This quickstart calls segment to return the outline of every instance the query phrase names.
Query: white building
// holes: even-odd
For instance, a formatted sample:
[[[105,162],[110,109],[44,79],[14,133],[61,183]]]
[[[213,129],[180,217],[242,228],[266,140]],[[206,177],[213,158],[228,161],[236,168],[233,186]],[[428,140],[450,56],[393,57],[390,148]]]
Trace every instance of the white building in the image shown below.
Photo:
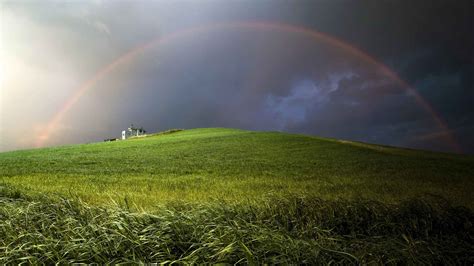
[[[132,125],[126,130],[123,130],[122,133],[122,140],[124,140],[131,137],[136,136],[144,135],[146,132],[142,127],[138,128],[135,128],[132,123]]]

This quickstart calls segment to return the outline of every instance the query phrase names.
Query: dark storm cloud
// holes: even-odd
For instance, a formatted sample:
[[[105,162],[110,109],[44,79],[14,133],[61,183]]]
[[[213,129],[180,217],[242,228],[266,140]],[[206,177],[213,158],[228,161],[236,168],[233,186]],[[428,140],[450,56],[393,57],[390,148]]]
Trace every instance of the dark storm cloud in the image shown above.
[[[362,4],[355,2],[343,2],[334,1],[325,6],[332,9],[331,16],[310,19],[311,9],[307,9],[307,23],[321,30],[330,32],[335,35],[348,41],[365,50],[390,66],[417,89],[422,96],[427,99],[446,121],[456,136],[458,130],[465,133],[457,137],[466,151],[473,153],[472,128],[473,122],[472,105],[474,101],[472,76],[473,70],[473,57],[474,36],[472,32],[473,18],[472,14],[473,8],[472,1],[403,1],[366,1]],[[417,147],[421,146],[425,148],[435,147],[443,140],[439,138],[434,141],[425,145],[417,143]],[[413,127],[421,131],[435,130],[425,126],[421,122]],[[345,23],[335,23],[342,19]]]
[[[376,66],[365,61],[360,57],[332,46],[325,42],[290,32],[246,30],[239,29],[203,32],[149,49],[98,82],[64,117],[49,144],[88,142],[116,136],[131,122],[152,131],[169,129],[217,126],[264,130],[281,130],[386,144],[438,150],[453,151],[453,147],[446,141],[448,134],[455,136],[467,152],[474,153],[473,136],[474,121],[472,77],[473,65],[472,5],[470,1],[457,1],[453,4],[446,1],[300,1],[296,2],[278,1],[201,1],[97,2],[50,2],[39,5],[31,2],[2,2],[6,22],[18,25],[7,36],[6,51],[17,56],[12,59],[25,76],[39,76],[28,83],[13,82],[8,95],[2,94],[2,150],[32,146],[27,137],[32,124],[44,125],[82,82],[126,51],[161,36],[200,25],[237,21],[266,21],[303,26],[327,33],[360,48],[391,67],[433,106],[447,122],[449,129],[439,128],[431,114],[421,107],[413,92],[388,77]],[[30,104],[41,108],[30,109],[7,104],[15,97],[19,99],[24,95],[12,93],[22,87],[24,94],[39,85],[42,92],[31,99]],[[10,119],[6,113],[22,113],[24,120]],[[19,42],[31,41],[31,47],[19,49]],[[35,43],[30,38],[41,36]],[[59,68],[53,62],[62,62]]]

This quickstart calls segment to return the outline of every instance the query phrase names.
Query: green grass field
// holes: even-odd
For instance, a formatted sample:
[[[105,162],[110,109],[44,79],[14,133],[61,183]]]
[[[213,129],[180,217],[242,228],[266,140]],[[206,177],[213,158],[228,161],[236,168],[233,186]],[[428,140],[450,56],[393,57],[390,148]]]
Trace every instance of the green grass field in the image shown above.
[[[232,129],[215,128],[178,131],[122,141],[87,144],[0,153],[0,227],[1,263],[80,262],[167,262],[315,263],[320,262],[361,263],[472,263],[473,255],[474,156],[435,153],[276,132],[256,132]]]

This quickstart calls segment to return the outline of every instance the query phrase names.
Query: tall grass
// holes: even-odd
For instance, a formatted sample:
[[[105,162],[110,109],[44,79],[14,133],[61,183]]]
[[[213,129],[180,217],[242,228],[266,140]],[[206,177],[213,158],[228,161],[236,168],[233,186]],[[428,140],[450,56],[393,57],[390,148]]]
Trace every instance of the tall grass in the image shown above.
[[[4,187],[0,192],[0,264],[33,263],[113,263],[126,262],[243,263],[247,264],[282,263],[315,264],[319,263],[436,264],[472,264],[474,260],[473,246],[474,242],[473,211],[463,207],[454,207],[441,198],[430,197],[389,205],[374,201],[333,201],[300,197],[268,199],[264,204],[255,205],[203,204],[175,203],[160,207],[153,213],[134,212],[125,200],[109,208],[90,206],[78,199],[49,199],[45,197],[26,197],[17,191]]]

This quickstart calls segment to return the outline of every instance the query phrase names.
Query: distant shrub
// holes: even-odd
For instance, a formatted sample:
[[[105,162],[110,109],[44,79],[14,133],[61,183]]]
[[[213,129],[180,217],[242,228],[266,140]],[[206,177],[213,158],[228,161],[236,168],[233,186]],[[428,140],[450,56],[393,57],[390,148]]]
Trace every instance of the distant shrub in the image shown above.
[[[170,134],[182,131],[185,129],[169,129],[167,130],[151,134],[147,135],[150,136],[163,135]]]
[[[169,134],[182,131],[185,129],[171,129],[157,133],[160,134]]]

